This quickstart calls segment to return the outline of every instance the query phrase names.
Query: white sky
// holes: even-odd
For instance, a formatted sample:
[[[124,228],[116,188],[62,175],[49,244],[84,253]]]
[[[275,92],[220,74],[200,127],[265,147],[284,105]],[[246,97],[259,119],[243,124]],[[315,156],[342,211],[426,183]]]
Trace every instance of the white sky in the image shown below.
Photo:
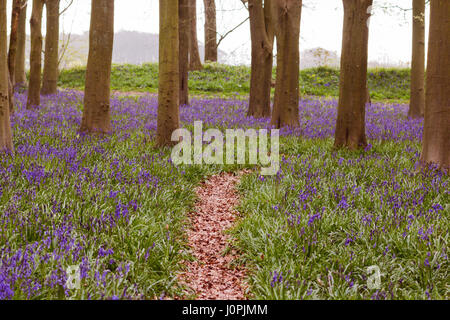
[[[373,61],[397,63],[399,62],[406,63],[411,60],[411,11],[388,13],[378,7],[388,2],[407,8],[411,6],[411,0],[374,0],[375,11],[371,21],[369,47],[369,60]],[[339,53],[341,48],[343,12],[341,0],[304,0],[303,4],[307,6],[302,12],[301,35],[301,50],[318,47],[334,51]],[[115,0],[115,32],[123,30],[158,33],[159,23],[159,0]],[[90,0],[74,0],[73,4],[61,18],[62,30],[66,33],[82,33],[89,30],[90,10]],[[233,28],[247,17],[248,13],[239,0],[216,0],[218,33],[222,34]],[[233,53],[240,63],[250,62],[250,41],[249,26],[248,22],[224,39],[219,48],[229,53]],[[199,41],[203,42],[203,0],[197,0],[198,12],[198,33]],[[70,0],[61,0],[63,8]],[[8,8],[10,8],[12,0],[8,0]],[[31,15],[31,4],[27,13]],[[45,22],[43,31],[45,33]]]

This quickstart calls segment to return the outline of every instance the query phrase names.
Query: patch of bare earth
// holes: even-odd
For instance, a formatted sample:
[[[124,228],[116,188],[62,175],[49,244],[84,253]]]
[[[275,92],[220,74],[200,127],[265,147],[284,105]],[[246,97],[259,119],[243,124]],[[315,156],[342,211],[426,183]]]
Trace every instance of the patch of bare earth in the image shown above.
[[[194,212],[190,214],[190,218],[192,226],[188,233],[188,243],[195,260],[186,262],[186,271],[179,275],[179,280],[195,293],[196,298],[202,300],[245,300],[247,287],[244,281],[246,270],[238,266],[232,266],[232,262],[239,256],[232,250],[226,253],[230,238],[225,232],[232,227],[238,215],[234,209],[238,203],[239,199],[236,186],[244,172],[236,174],[224,173],[210,178],[196,189],[198,200]]]

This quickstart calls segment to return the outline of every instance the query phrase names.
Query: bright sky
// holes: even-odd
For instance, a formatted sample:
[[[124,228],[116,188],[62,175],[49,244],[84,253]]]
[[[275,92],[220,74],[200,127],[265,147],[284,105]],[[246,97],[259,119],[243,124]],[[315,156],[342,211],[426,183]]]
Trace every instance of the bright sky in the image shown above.
[[[411,58],[411,10],[403,12],[388,13],[378,7],[388,2],[393,3],[404,8],[410,8],[412,0],[374,0],[375,11],[371,21],[370,29],[369,60],[375,61],[396,63],[400,62],[407,63]],[[301,33],[301,50],[318,47],[339,52],[341,47],[343,12],[341,0],[303,0],[305,7],[302,14]],[[115,0],[115,31],[123,30],[158,33],[159,23],[159,0]],[[240,0],[216,0],[218,33],[225,33],[244,20],[249,15]],[[82,33],[89,30],[90,8],[90,0],[74,0],[73,4],[61,18],[62,30],[66,33]],[[248,22],[228,36],[221,44],[220,48],[228,53],[232,53],[238,63],[248,63],[250,59],[250,41],[249,26]],[[199,41],[203,42],[203,0],[197,0],[198,12],[198,33]],[[61,0],[63,8],[70,0]],[[8,6],[10,9],[12,0],[8,0]],[[27,14],[31,14],[31,6],[29,6]]]

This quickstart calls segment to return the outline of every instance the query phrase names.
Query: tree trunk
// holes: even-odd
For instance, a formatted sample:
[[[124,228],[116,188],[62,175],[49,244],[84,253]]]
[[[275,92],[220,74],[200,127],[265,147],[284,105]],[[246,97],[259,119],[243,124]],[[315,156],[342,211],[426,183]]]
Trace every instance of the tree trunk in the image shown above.
[[[30,63],[30,79],[28,95],[27,106],[28,109],[34,108],[40,105],[41,72],[42,48],[42,34],[41,30],[42,24],[42,15],[44,3],[44,0],[33,0],[32,16],[30,21],[31,31],[31,40]]]
[[[269,117],[271,113],[271,95],[273,56],[274,32],[271,17],[271,0],[265,0],[264,5],[262,0],[249,0],[248,4],[250,20],[251,42],[252,43],[250,92],[249,107],[247,115],[257,118]]]
[[[411,83],[410,106],[408,114],[409,117],[416,118],[423,116],[425,107],[425,0],[413,0],[413,39],[411,71]]]
[[[101,134],[110,133],[112,129],[111,125],[110,106],[110,82],[112,59],[114,35],[114,0],[93,0],[91,6],[91,16],[89,40],[89,52],[87,65],[83,116],[80,131],[85,132],[90,134],[95,133]]]
[[[204,0],[205,14],[205,61],[217,62],[218,58],[217,36],[216,15],[216,9],[215,0]]]
[[[46,0],[47,24],[46,28],[47,28],[45,43],[45,56],[44,61],[43,84],[41,93],[44,95],[57,94],[58,66],[59,57],[58,53],[59,43],[59,18],[60,0]]]
[[[18,32],[19,20],[21,9],[23,2],[22,0],[13,0],[13,5],[11,17],[11,23],[10,40],[8,56],[8,63],[9,75],[10,79],[13,84],[15,83],[15,64],[17,49]]]
[[[179,18],[178,20],[179,7],[178,0],[160,0],[160,28],[159,51],[159,78],[158,101],[157,130],[157,146],[166,146],[172,144],[171,138],[173,131],[179,128],[179,87],[180,83],[179,74]]]
[[[20,13],[19,17],[17,41],[17,50],[15,60],[15,72],[14,81],[15,79],[14,85],[20,84],[25,86],[27,81],[26,77],[25,68],[25,63],[26,41],[26,29],[27,7],[27,2],[25,1]]]
[[[8,102],[9,106],[10,114],[14,114],[15,110],[15,104],[14,91],[14,87],[11,80],[9,72],[8,73]]]
[[[340,77],[340,92],[334,144],[336,148],[347,147],[351,150],[355,150],[361,147],[365,147],[367,143],[365,132],[365,108],[367,100],[367,75],[368,53],[368,40],[369,30],[368,23],[370,15],[369,8],[372,4],[372,0],[343,0],[344,10],[344,22],[342,46]]]
[[[7,1],[0,1],[0,75],[1,79],[0,84],[0,151],[8,151],[13,152],[12,133],[10,119],[8,96],[8,76],[7,53]]]
[[[197,23],[196,0],[189,0],[190,22],[189,50],[189,71],[202,70],[202,63],[200,57],[198,44],[197,29]]]
[[[179,97],[180,101],[180,105],[188,105],[189,103],[188,73],[189,65],[189,0],[179,0],[179,54],[179,61],[180,83],[180,92]]]
[[[274,0],[272,3],[272,16],[274,20],[275,33],[277,41],[277,70],[275,92],[274,103],[271,124],[277,128],[288,126],[295,127],[299,125],[299,115],[298,111],[299,105],[299,74],[300,70],[299,57],[299,43],[302,0]]]
[[[422,164],[434,163],[441,167],[450,170],[450,18],[450,1],[446,0],[431,0],[431,6],[428,57],[426,81],[427,85],[424,130],[421,160]]]

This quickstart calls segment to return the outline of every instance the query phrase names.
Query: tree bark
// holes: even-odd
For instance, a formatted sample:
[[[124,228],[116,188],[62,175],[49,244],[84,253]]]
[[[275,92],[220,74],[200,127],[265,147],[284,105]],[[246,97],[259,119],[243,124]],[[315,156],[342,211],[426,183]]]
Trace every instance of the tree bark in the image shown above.
[[[46,28],[47,29],[45,43],[45,53],[44,62],[43,83],[41,93],[44,95],[57,94],[58,67],[59,55],[58,56],[59,42],[59,20],[60,0],[46,0],[47,23]]]
[[[188,80],[189,58],[189,0],[179,0],[179,61],[180,83],[180,92],[179,97],[180,101],[180,105],[189,105],[189,95]]]
[[[413,34],[412,45],[413,43],[412,52],[411,75],[411,81],[410,106],[408,114],[409,117],[416,118],[423,116],[425,107],[425,0],[413,0]]]
[[[189,42],[189,70],[191,71],[202,70],[202,63],[200,57],[199,49],[198,45],[197,28],[197,17],[196,0],[189,0],[190,31]]]
[[[89,52],[87,66],[83,116],[80,131],[90,134],[105,134],[110,133],[112,129],[110,111],[110,83],[112,59],[114,35],[114,0],[92,0],[91,9],[91,16],[89,40]]]
[[[27,2],[26,0],[20,12],[19,19],[17,37],[17,49],[15,61],[15,72],[14,81],[15,79],[14,85],[20,84],[25,86],[27,81],[25,70],[26,38],[26,29],[27,7]]]
[[[344,12],[344,22],[342,46],[340,78],[340,92],[334,146],[337,148],[346,147],[352,150],[367,146],[367,142],[365,132],[365,108],[367,100],[367,75],[368,53],[368,37],[369,33],[368,20],[370,17],[369,8],[372,4],[372,0],[343,0]]]
[[[11,80],[9,72],[8,73],[8,102],[9,106],[10,114],[14,114],[15,110],[15,104],[14,91],[14,87]]]
[[[178,0],[160,0],[160,19],[159,60],[159,78],[158,101],[157,130],[157,145],[161,147],[173,144],[171,138],[173,131],[179,128],[179,87],[180,83],[179,74],[179,5]]]
[[[9,75],[10,79],[13,84],[15,83],[15,64],[17,48],[18,33],[19,21],[21,9],[23,2],[22,0],[13,0],[12,6],[11,23],[10,40],[8,56],[8,63]]]
[[[277,43],[277,70],[274,103],[271,124],[277,128],[286,126],[295,127],[299,125],[299,115],[298,111],[299,105],[299,78],[300,66],[299,43],[302,0],[274,0],[272,3],[272,16],[274,20],[275,32]]]
[[[265,0],[263,5],[263,0],[249,0],[248,4],[250,20],[251,44],[251,70],[250,89],[249,108],[247,116],[252,116],[256,118],[262,118],[269,117],[271,113],[271,92],[272,78],[274,33],[271,16],[271,0]]]
[[[30,21],[31,31],[31,40],[30,63],[30,80],[28,93],[27,108],[29,109],[34,108],[40,105],[41,72],[42,48],[42,33],[41,29],[42,25],[42,15],[44,3],[44,0],[33,0],[32,16]]]
[[[425,165],[433,163],[450,171],[450,1],[446,0],[431,0],[431,7],[427,70],[426,80],[427,86],[423,141],[422,146],[421,163]]]
[[[218,58],[217,36],[216,15],[216,9],[215,0],[204,0],[205,14],[205,61],[217,62]]]
[[[8,151],[13,152],[12,133],[10,119],[8,95],[8,75],[7,52],[7,1],[0,1],[0,78],[1,76],[0,83],[0,151]]]

